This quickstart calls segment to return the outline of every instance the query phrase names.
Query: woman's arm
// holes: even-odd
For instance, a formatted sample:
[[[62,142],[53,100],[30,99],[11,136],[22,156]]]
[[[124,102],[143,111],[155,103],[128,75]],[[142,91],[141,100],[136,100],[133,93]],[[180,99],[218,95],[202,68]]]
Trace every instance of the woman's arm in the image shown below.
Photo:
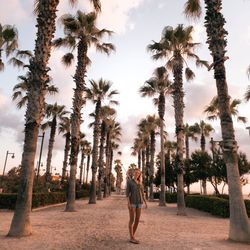
[[[128,205],[128,209],[132,208],[131,207],[130,199],[131,191],[131,187],[129,179],[127,182],[126,191],[126,196]]]
[[[141,185],[141,190],[142,198],[145,204],[145,208],[147,208],[147,203],[145,198],[143,185]]]

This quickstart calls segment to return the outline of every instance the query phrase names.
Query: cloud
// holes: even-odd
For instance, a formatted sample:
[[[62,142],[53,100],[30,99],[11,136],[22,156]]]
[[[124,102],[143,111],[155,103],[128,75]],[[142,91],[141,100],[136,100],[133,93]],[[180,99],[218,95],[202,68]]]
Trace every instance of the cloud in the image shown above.
[[[122,34],[129,30],[134,29],[134,23],[129,20],[130,11],[140,6],[145,0],[130,0],[122,1],[112,0],[107,1],[102,1],[102,12],[98,19],[99,26],[102,28],[104,27],[108,29],[113,31],[118,34]],[[67,1],[61,1],[58,8],[59,9],[58,16],[67,13],[75,13],[79,9],[86,11],[91,11],[92,9],[88,1],[79,1],[78,5],[70,10],[69,5]]]
[[[1,20],[1,24],[9,24],[11,25],[20,23],[28,20],[30,15],[32,15],[32,13],[34,5],[34,1],[30,0],[28,0],[28,4],[26,0],[26,3],[22,2],[24,1],[17,0],[10,0],[6,1],[9,3],[5,4],[1,4],[0,12]]]

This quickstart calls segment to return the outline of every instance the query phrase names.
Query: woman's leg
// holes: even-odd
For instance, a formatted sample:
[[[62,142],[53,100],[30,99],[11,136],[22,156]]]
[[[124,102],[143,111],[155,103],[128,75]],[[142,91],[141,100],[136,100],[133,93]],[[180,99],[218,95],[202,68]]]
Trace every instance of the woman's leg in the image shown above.
[[[135,214],[136,210],[135,212],[136,209],[134,208],[130,208],[129,211],[129,218],[130,216],[129,221],[128,228],[129,226],[130,239],[133,239],[134,238],[133,231],[133,225],[135,218]]]
[[[141,212],[141,208],[136,208],[135,211],[136,209],[135,214],[135,221],[133,227],[133,236],[134,236],[138,226],[140,218]]]

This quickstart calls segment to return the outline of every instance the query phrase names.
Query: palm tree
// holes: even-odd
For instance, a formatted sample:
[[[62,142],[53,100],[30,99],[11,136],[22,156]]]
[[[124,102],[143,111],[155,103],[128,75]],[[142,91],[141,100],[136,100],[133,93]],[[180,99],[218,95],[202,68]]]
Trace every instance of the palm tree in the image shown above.
[[[250,85],[249,85],[244,96],[245,101],[249,101],[250,97]],[[250,71],[250,65],[249,67],[249,73]]]
[[[36,23],[37,31],[37,37],[35,43],[34,55],[30,61],[29,66],[30,73],[28,82],[30,82],[30,86],[27,93],[28,100],[25,118],[25,126],[24,143],[21,166],[22,171],[15,210],[8,235],[18,237],[27,236],[32,233],[31,227],[30,216],[31,211],[34,170],[34,162],[38,137],[39,128],[42,120],[45,107],[46,84],[49,80],[48,71],[49,71],[48,64],[51,52],[52,40],[53,39],[56,26],[55,24],[57,7],[59,3],[59,0],[36,0],[37,25]],[[89,0],[93,3],[96,10],[100,11],[100,0]],[[71,3],[77,2],[77,0],[70,0]]]
[[[196,48],[198,44],[192,42],[192,36],[193,28],[191,25],[184,29],[183,25],[179,25],[174,29],[170,26],[165,27],[162,33],[161,39],[159,43],[155,42],[147,47],[148,49],[154,53],[153,59],[167,58],[166,67],[172,71],[174,76],[173,93],[175,113],[176,130],[177,144],[177,151],[176,162],[178,170],[178,190],[177,199],[178,215],[186,215],[185,209],[185,205],[183,183],[183,166],[184,168],[183,159],[184,133],[183,112],[184,114],[184,104],[183,97],[184,99],[183,82],[183,71],[184,63],[186,63],[186,58],[195,60],[197,66],[201,66],[206,65],[206,62],[199,59],[199,57],[194,53],[194,49]],[[189,81],[194,78],[194,74],[192,70],[188,67],[186,67],[185,72],[186,77]]]
[[[196,135],[198,132],[196,127],[194,126],[190,126],[186,123],[185,127],[184,128],[185,138],[185,142],[186,160],[186,165],[185,172],[186,178],[189,178],[190,168],[190,162],[189,145],[189,138],[190,138],[195,141],[199,140],[198,139]],[[190,192],[190,186],[188,182],[187,187],[187,191],[189,195]]]
[[[15,26],[7,25],[1,25],[1,22],[0,25],[0,71],[3,71],[4,69],[4,63],[2,59],[2,52],[4,51],[6,55],[6,57],[10,56],[11,53],[17,49],[18,45],[18,32]]]
[[[152,201],[154,200],[153,187],[154,170],[155,146],[155,139],[156,131],[160,126],[160,118],[158,118],[154,115],[148,115],[145,120],[144,119],[140,125],[141,127],[145,126],[145,128],[148,133],[150,140],[150,168],[148,169],[149,173],[150,194],[150,200]]]
[[[158,113],[160,120],[160,131],[161,151],[161,162],[160,166],[161,172],[161,188],[159,205],[162,206],[166,206],[165,189],[165,175],[164,142],[164,125],[165,103],[165,95],[170,94],[172,90],[171,85],[167,71],[165,67],[158,67],[154,72],[154,76],[145,82],[144,86],[140,88],[140,92],[144,98],[146,96],[152,97],[156,95],[158,95],[158,97],[154,99],[153,98],[154,102],[158,107]]]
[[[73,51],[64,55],[62,60],[66,66],[70,65],[74,59],[73,50],[77,49],[77,65],[74,79],[76,86],[74,90],[73,105],[73,111],[71,119],[71,139],[70,176],[69,191],[65,211],[74,211],[75,195],[75,181],[76,175],[77,159],[79,148],[79,142],[81,118],[81,110],[85,101],[83,98],[85,84],[86,68],[90,61],[87,55],[88,50],[91,45],[95,46],[97,50],[105,53],[109,55],[112,50],[114,50],[114,46],[109,43],[101,43],[101,39],[105,34],[112,35],[111,31],[104,29],[101,30],[96,27],[97,14],[93,12],[86,14],[78,10],[75,16],[69,14],[63,15],[60,19],[64,27],[65,37],[56,39],[53,44],[57,47],[65,46],[69,48]]]
[[[236,241],[250,242],[250,226],[243,198],[240,182],[240,176],[238,167],[237,144],[235,137],[233,123],[230,110],[230,100],[226,78],[226,71],[224,63],[228,58],[226,55],[226,44],[227,46],[226,36],[228,33],[224,28],[225,20],[221,12],[222,6],[222,0],[204,0],[206,9],[205,18],[205,24],[207,35],[207,39],[208,47],[213,58],[212,66],[214,70],[214,77],[216,81],[218,99],[219,115],[221,122],[221,127],[223,143],[223,157],[227,167],[228,182],[229,188],[230,212],[230,223],[229,238]],[[187,0],[185,7],[185,12],[187,16],[196,18],[201,16],[202,9],[200,0]]]
[[[210,124],[203,122],[205,121],[201,120],[200,123],[195,123],[192,127],[195,132],[196,130],[196,134],[200,134],[201,136],[200,140],[201,150],[203,152],[205,152],[206,139],[205,138],[210,136],[210,133],[215,130],[213,128]],[[207,193],[206,184],[206,179],[203,179],[202,182],[203,192],[206,196]]]
[[[122,165],[122,163],[120,159],[117,159],[113,162],[115,162],[115,166],[114,169],[116,173],[117,177],[116,178],[116,191],[119,195],[121,192],[121,185],[123,181]]]
[[[65,114],[66,116],[69,112],[65,110],[65,106],[63,105],[59,105],[56,103],[54,104],[46,104],[46,109],[45,113],[48,120],[44,123],[41,126],[42,130],[44,130],[50,127],[50,133],[48,149],[47,159],[45,177],[46,181],[46,185],[48,188],[49,184],[51,175],[51,167],[52,153],[54,145],[55,138],[58,120],[62,122],[65,118]]]
[[[82,182],[83,178],[83,172],[85,156],[85,149],[89,144],[89,143],[86,139],[85,141],[85,137],[86,135],[84,133],[80,132],[80,145],[79,143],[80,148],[81,158],[79,167],[80,171],[79,180],[79,184],[81,185],[83,181]]]
[[[105,178],[104,169],[104,146],[107,133],[107,127],[110,119],[114,118],[114,116],[116,113],[115,109],[111,108],[111,107],[107,105],[101,107],[100,117],[101,121],[100,143],[99,150],[99,155],[98,164],[99,168],[98,175],[98,189],[97,191],[98,195],[97,199],[100,200],[102,199],[102,192],[103,178]]]
[[[70,118],[68,117],[64,117],[64,118],[59,124],[59,129],[58,127],[59,133],[64,133],[63,135],[65,138],[64,156],[62,171],[62,174],[61,183],[65,183],[64,182],[66,176],[66,172],[68,164],[68,158],[70,147]]]
[[[90,143],[86,148],[87,161],[86,172],[86,179],[85,183],[88,184],[88,176],[90,164],[90,159],[92,151],[92,148]]]
[[[114,95],[118,94],[119,93],[115,90],[111,90],[112,85],[110,81],[106,81],[106,80],[101,79],[97,81],[91,80],[90,81],[90,87],[85,89],[86,94],[86,98],[92,101],[95,105],[95,118],[93,135],[93,139],[92,162],[92,179],[90,191],[89,204],[95,204],[96,202],[96,174],[98,166],[98,148],[100,136],[100,118],[101,120],[100,114],[102,103],[106,101],[107,99],[112,104],[118,104],[118,102],[113,100],[112,99]]]
[[[106,167],[105,172],[105,176],[104,197],[106,197],[110,195],[111,193],[111,184],[113,156],[113,150],[118,148],[118,144],[115,142],[119,142],[120,141],[121,131],[121,127],[119,122],[116,122],[114,118],[112,118],[107,121],[107,127],[106,146],[106,160],[105,165]]]
[[[219,118],[219,101],[218,96],[215,96],[211,101],[209,105],[205,108],[204,112],[207,113],[208,119],[211,120],[217,120],[215,119]],[[237,118],[237,121],[245,123],[247,122],[247,118],[239,115],[238,106],[239,105],[241,104],[241,100],[239,99],[234,99],[232,100],[230,96],[229,99],[229,108],[231,115]]]

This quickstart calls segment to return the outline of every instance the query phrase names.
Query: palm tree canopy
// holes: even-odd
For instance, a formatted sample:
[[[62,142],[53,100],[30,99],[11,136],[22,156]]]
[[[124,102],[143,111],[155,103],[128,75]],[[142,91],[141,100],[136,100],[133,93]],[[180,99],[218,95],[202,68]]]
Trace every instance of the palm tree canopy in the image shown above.
[[[210,124],[206,123],[202,120],[201,119],[200,123],[195,123],[192,127],[191,125],[191,129],[197,133],[198,134],[202,134],[206,137],[208,137],[210,133],[210,132],[214,131],[213,127]]]
[[[93,12],[86,14],[79,10],[78,10],[75,16],[70,14],[66,14],[61,17],[60,20],[64,28],[64,32],[65,36],[64,38],[59,38],[53,41],[53,45],[56,47],[64,47],[68,48],[72,51],[64,55],[62,59],[63,63],[67,66],[71,64],[74,58],[73,52],[77,47],[79,42],[83,43],[89,47],[92,45],[99,51],[105,53],[109,55],[111,52],[115,50],[115,46],[110,43],[102,43],[101,40],[105,35],[112,35],[112,31],[105,29],[98,29],[96,25],[97,13]]]
[[[152,52],[153,54],[152,58],[156,60],[163,58],[167,58],[167,62],[166,65],[167,69],[173,70],[173,68],[176,63],[176,55],[178,55],[178,60],[184,61],[186,65],[185,74],[187,80],[192,80],[195,76],[193,72],[187,65],[185,58],[195,60],[197,66],[208,66],[207,61],[201,60],[194,52],[195,48],[200,44],[198,43],[193,43],[192,38],[193,26],[187,26],[185,29],[181,23],[174,30],[172,26],[167,26],[163,29],[162,36],[160,42],[153,42],[153,44],[148,45],[148,50]]]
[[[206,106],[204,112],[207,113],[209,121],[210,120],[216,120],[219,116],[219,109],[218,96],[215,96],[207,107]],[[233,101],[230,96],[230,107],[229,105],[231,115],[237,118],[237,120],[242,122],[245,123],[247,122],[247,118],[239,115],[238,106],[239,105],[241,104],[241,100],[237,99],[233,99]]]
[[[101,102],[105,102],[107,99],[109,102],[109,104],[113,104],[117,105],[118,103],[118,101],[112,100],[113,96],[118,94],[120,93],[116,90],[111,90],[112,84],[110,81],[105,80],[101,78],[97,81],[93,80],[93,79],[89,81],[90,85],[90,87],[85,88],[86,96],[86,98],[90,100],[94,103],[96,103],[99,99]]]
[[[70,118],[66,116],[63,118],[64,119],[60,121],[58,131],[59,135],[61,133],[65,133],[64,136],[68,133],[70,133]]]
[[[1,52],[3,51],[6,53],[6,57],[7,57],[13,52],[17,49],[18,45],[18,32],[15,26],[7,25],[1,25],[1,22],[0,24],[0,71],[3,71],[4,69],[4,64],[2,60],[2,56]]]
[[[196,135],[197,134],[199,133],[199,128],[198,130],[197,126],[191,126],[193,125],[189,126],[187,123],[184,128],[184,131],[185,135],[189,137],[193,140],[197,142],[198,139]]]
[[[186,1],[184,9],[184,13],[188,19],[189,18],[195,19],[200,17],[202,13],[201,2],[200,0],[187,0],[187,3]]]
[[[154,70],[153,77],[148,80],[143,84],[145,85],[141,87],[139,91],[143,97],[147,96],[151,97],[157,94],[164,93],[164,95],[171,93],[171,82],[169,79],[169,75],[166,68],[164,67],[159,67]]]
[[[18,76],[18,80],[21,81],[13,87],[13,91],[12,98],[13,101],[17,101],[17,108],[19,109],[25,106],[28,100],[27,93],[29,86],[29,80],[28,82],[29,76],[29,71],[27,74],[22,76]],[[49,82],[47,82],[45,88],[46,86],[46,91],[51,95],[58,93],[58,88],[54,85],[50,85]]]
[[[250,85],[249,85],[246,92],[244,96],[245,101],[249,101],[250,97]]]
[[[47,127],[51,126],[52,122],[53,119],[57,119],[57,118],[61,121],[63,121],[64,120],[66,115],[70,113],[64,109],[67,108],[63,105],[59,105],[56,103],[54,104],[46,104],[45,107],[45,115],[48,119],[48,121],[41,125],[41,127],[44,131]]]

